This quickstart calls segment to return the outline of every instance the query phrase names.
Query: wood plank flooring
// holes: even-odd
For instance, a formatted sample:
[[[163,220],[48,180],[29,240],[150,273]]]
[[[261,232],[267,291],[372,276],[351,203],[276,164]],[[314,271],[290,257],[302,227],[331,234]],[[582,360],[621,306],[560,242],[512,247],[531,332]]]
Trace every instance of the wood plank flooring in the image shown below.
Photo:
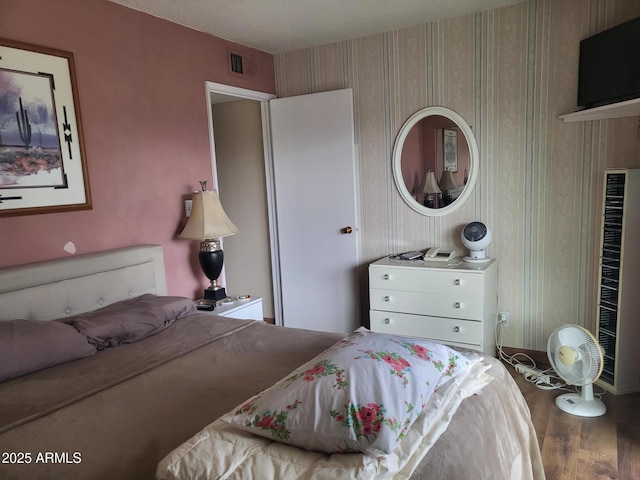
[[[510,365],[506,366],[518,384],[530,409],[540,445],[547,480],[598,480],[603,479],[640,480],[640,393],[616,396],[608,392],[603,398],[608,410],[604,416],[595,418],[584,418],[564,413],[554,405],[555,397],[563,392],[541,390],[527,382]],[[594,386],[594,391],[599,391],[600,387]]]

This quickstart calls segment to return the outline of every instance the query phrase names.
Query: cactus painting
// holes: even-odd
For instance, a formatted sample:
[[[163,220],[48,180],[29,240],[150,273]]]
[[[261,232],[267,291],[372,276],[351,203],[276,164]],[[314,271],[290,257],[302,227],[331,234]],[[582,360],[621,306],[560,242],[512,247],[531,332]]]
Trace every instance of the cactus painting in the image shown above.
[[[75,81],[75,70],[72,53],[60,50],[35,46],[2,38],[0,42],[0,217],[90,209],[91,203]]]
[[[29,148],[31,140],[32,133],[31,129],[31,125],[29,122],[28,113],[23,107],[22,101],[22,97],[19,97],[20,110],[16,112],[16,118],[18,126],[20,137],[23,142],[25,147]]]
[[[0,123],[3,127],[2,138],[2,147],[0,151],[0,188],[9,188],[20,185],[41,186],[64,186],[63,165],[56,120],[54,113],[54,103],[50,77],[46,75],[41,76],[12,71],[0,71]]]

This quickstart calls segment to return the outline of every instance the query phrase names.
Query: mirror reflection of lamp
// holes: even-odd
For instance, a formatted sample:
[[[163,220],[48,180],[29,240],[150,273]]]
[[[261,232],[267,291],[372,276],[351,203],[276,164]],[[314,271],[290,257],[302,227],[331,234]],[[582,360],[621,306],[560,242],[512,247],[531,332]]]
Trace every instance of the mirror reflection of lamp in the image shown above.
[[[439,184],[439,186],[443,193],[443,202],[445,206],[451,204],[453,200],[451,193],[454,190],[458,188],[457,184],[455,182],[452,171],[448,170],[444,170],[442,174]]]
[[[428,171],[426,174],[424,183],[423,192],[426,194],[424,200],[424,206],[428,208],[436,208],[436,204],[434,194],[438,194],[442,193],[442,192],[438,185],[433,171]]]
[[[217,280],[221,273],[224,259],[220,238],[232,235],[240,231],[227,216],[220,202],[217,191],[213,190],[207,190],[206,181],[200,181],[202,191],[193,193],[192,208],[188,221],[179,237],[194,240],[200,240],[199,260],[201,268],[212,284],[204,292],[204,301],[215,305],[216,301],[226,298],[226,292],[224,287],[218,285]]]

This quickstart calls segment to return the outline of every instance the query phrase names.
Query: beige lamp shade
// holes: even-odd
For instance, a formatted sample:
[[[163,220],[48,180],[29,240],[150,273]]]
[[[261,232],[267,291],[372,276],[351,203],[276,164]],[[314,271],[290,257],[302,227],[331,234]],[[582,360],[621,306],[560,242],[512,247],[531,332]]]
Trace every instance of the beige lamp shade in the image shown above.
[[[438,185],[433,171],[428,171],[426,175],[424,184],[423,193],[428,193],[432,194],[437,193],[442,193]]]
[[[443,173],[439,183],[440,188],[444,191],[454,190],[458,187],[453,177],[453,173],[446,169]]]
[[[193,194],[191,214],[183,230],[178,237],[182,238],[196,240],[203,240],[223,237],[236,234],[239,230],[228,217],[224,211],[219,199],[217,191],[214,190],[198,191]]]

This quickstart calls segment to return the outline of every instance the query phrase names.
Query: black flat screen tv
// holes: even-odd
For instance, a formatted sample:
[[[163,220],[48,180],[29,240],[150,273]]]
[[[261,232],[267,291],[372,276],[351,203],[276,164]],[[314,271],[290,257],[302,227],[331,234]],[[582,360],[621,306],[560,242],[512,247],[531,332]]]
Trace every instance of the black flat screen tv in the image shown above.
[[[638,17],[585,39],[580,42],[578,101],[578,107],[590,108],[640,97],[640,17]]]

